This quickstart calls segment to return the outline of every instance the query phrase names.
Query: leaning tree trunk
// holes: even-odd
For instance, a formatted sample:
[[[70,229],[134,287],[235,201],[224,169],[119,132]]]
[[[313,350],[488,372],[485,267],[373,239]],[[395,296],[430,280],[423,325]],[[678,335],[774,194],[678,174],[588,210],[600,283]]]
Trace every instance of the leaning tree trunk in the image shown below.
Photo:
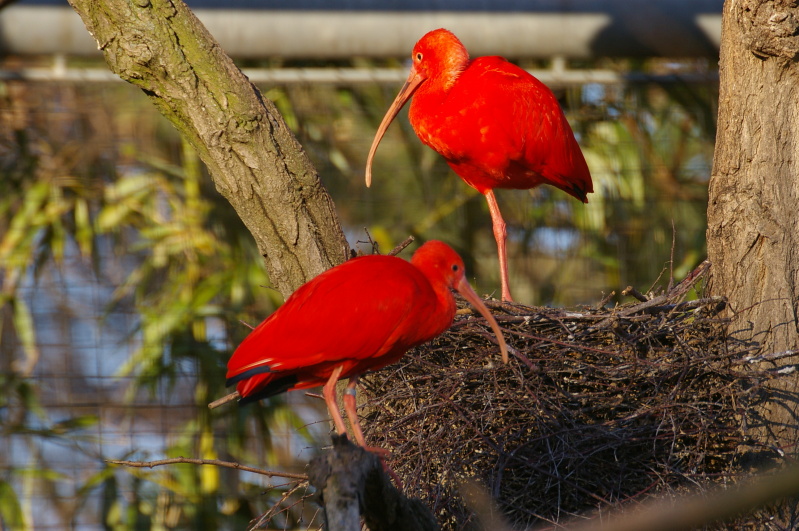
[[[799,8],[790,0],[727,0],[724,5],[721,50],[719,120],[713,171],[710,183],[707,234],[708,256],[713,265],[711,287],[713,293],[726,295],[736,316],[731,332],[760,343],[766,353],[797,349],[797,315],[799,295],[799,92]],[[779,437],[784,443],[797,440],[796,402],[784,395],[781,403],[774,402],[766,416],[772,426],[783,424]],[[794,396],[799,380],[783,378],[780,385]]]
[[[338,222],[332,201],[319,180],[317,172],[271,102],[263,98],[181,0],[69,0],[97,42],[112,70],[122,78],[140,87],[158,108],[193,145],[208,168],[217,189],[233,206],[256,240],[272,283],[285,297],[301,284],[343,260],[348,256],[348,245]]]

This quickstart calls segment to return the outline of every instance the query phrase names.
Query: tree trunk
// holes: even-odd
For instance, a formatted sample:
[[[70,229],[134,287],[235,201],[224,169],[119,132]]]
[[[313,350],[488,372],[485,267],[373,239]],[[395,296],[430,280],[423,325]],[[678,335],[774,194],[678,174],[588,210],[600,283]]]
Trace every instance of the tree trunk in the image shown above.
[[[718,135],[709,193],[707,242],[709,260],[713,263],[711,291],[727,296],[736,317],[730,332],[759,342],[765,351],[774,352],[797,349],[797,307],[799,296],[799,140],[799,69],[796,59],[799,49],[799,9],[794,2],[786,0],[727,0],[724,5],[721,49]],[[796,440],[796,401],[785,400],[765,415],[771,424],[783,423],[782,436],[786,442]],[[797,378],[781,378],[780,385],[793,395],[797,389]]]
[[[285,296],[316,275],[346,259],[349,249],[336,215],[332,201],[320,181],[317,172],[271,102],[263,98],[181,0],[69,0],[95,38],[111,69],[122,78],[140,87],[159,109],[192,144],[208,168],[217,189],[233,206],[256,240],[272,283]]]

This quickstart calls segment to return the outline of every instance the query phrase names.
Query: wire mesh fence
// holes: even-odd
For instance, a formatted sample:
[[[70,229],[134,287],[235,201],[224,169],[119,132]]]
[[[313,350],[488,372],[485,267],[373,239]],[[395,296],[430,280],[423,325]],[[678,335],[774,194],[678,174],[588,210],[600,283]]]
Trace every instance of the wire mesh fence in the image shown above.
[[[224,363],[248,329],[238,321],[255,324],[279,304],[244,228],[194,165],[197,159],[139,92],[125,85],[27,84],[9,81],[0,90],[0,190],[0,280],[2,284],[0,354],[0,522],[7,529],[239,529],[281,499],[288,487],[281,480],[190,465],[132,472],[107,465],[109,459],[145,460],[179,456],[226,460],[296,472],[324,442],[328,430],[319,400],[296,392],[261,405],[210,414],[204,404],[224,393]],[[510,228],[511,268],[522,301],[563,306],[595,301],[627,284],[648,287],[688,273],[703,258],[705,189],[712,152],[715,85],[672,83],[574,87],[558,92],[587,155],[597,190],[586,207],[578,207],[551,190],[500,193]],[[494,293],[499,283],[490,222],[482,202],[400,123],[384,140],[372,190],[363,188],[362,172],[372,133],[397,87],[372,84],[331,84],[264,87],[311,156],[334,200],[351,244],[374,239],[385,252],[408,235],[448,240],[464,255],[477,292]],[[284,511],[268,525],[289,528],[319,525],[314,507],[288,496]]]

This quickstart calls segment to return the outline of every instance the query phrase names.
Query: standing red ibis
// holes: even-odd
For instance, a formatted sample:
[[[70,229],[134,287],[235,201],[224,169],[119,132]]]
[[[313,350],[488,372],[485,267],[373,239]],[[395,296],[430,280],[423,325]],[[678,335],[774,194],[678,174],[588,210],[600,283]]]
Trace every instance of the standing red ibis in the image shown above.
[[[410,122],[420,140],[443,156],[454,171],[467,183],[485,196],[491,216],[499,257],[503,300],[512,300],[509,287],[505,244],[506,228],[494,195],[494,188],[527,189],[543,184],[553,185],[583,202],[587,202],[586,194],[593,191],[590,173],[578,143],[553,93],[541,82],[524,70],[497,56],[483,57],[471,60],[464,46],[455,35],[443,28],[428,33],[417,42],[412,51],[412,66],[407,80],[387,112],[376,133],[366,164],[366,185],[371,185],[371,164],[378,145],[389,125],[409,98],[413,97],[409,113]]]
[[[228,364],[227,385],[236,384],[241,405],[293,389],[300,389],[323,385],[323,394],[338,433],[347,433],[335,397],[335,383],[342,378],[350,378],[344,397],[344,405],[358,443],[366,446],[356,415],[355,390],[359,375],[397,361],[408,350],[437,336],[449,328],[453,321],[456,307],[451,288],[458,290],[486,319],[496,335],[503,359],[507,363],[507,347],[497,323],[466,280],[463,261],[453,249],[439,241],[429,241],[416,251],[410,262],[391,256],[373,255],[354,258],[321,274],[296,290],[280,308],[253,330],[234,352]]]

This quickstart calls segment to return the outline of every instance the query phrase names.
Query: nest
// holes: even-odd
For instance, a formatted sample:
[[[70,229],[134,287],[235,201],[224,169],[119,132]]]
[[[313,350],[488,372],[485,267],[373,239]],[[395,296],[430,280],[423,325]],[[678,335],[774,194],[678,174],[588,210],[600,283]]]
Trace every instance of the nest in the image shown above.
[[[648,299],[633,291],[642,302],[612,309],[583,308],[571,311],[493,303],[495,316],[513,350],[508,366],[501,363],[489,329],[483,320],[462,314],[449,331],[431,343],[408,353],[400,363],[361,379],[369,397],[363,424],[369,442],[393,451],[389,464],[405,484],[405,494],[423,499],[432,508],[444,529],[464,529],[475,518],[458,493],[462,479],[476,479],[496,499],[506,518],[518,526],[559,522],[598,508],[605,509],[636,498],[732,476],[736,457],[747,441],[745,412],[761,399],[761,382],[772,375],[752,369],[746,357],[754,348],[725,336],[724,299],[713,297],[684,301],[685,296],[708,269],[704,263],[690,278],[659,297]]]

